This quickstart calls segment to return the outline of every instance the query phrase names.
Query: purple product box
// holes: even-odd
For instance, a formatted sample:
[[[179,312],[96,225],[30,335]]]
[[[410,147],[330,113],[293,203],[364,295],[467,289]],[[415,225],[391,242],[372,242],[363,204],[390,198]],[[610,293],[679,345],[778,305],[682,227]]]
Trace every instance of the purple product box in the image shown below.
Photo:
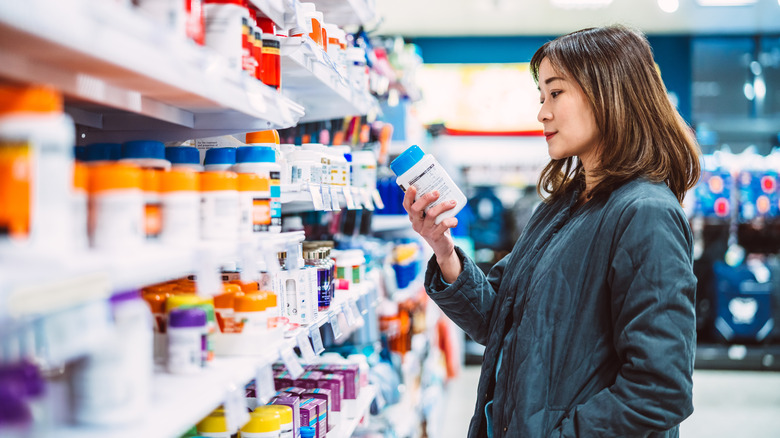
[[[274,375],[274,380],[275,390],[279,390],[287,387],[294,386],[294,382],[287,371]]]
[[[356,364],[329,364],[318,367],[320,371],[333,374],[340,374],[344,376],[344,398],[350,400],[354,400],[358,398],[359,392],[359,366]]]
[[[292,394],[300,398],[306,391],[307,393],[307,389],[296,386],[289,386],[279,390],[279,392],[287,393]]]
[[[296,437],[300,435],[299,429],[300,427],[300,417],[301,413],[300,406],[300,399],[296,396],[286,393],[282,393],[284,394],[273,398],[270,404],[279,405],[283,405],[291,407],[293,411],[293,433]]]
[[[284,364],[280,362],[276,362],[272,364],[272,369],[274,372],[279,371],[287,371],[287,370]]]
[[[302,388],[311,389],[317,388],[317,381],[322,378],[322,373],[318,371],[308,371],[303,374],[297,379],[293,383],[294,385]]]
[[[319,437],[318,416],[318,408],[316,404],[310,403],[311,399],[306,400],[302,400],[299,407],[300,411],[300,417],[299,422],[300,426],[306,426],[315,428],[316,431],[315,436]]]
[[[301,404],[302,406],[315,405],[317,414],[316,429],[317,431],[316,436],[320,438],[326,438],[328,430],[328,426],[327,405],[325,400],[314,398],[303,398]]]
[[[334,374],[323,374],[321,380],[318,381],[318,388],[330,389],[333,403],[332,411],[339,412],[342,410],[342,402],[344,390],[344,379],[342,375]]]
[[[321,388],[316,388],[309,390],[303,394],[302,398],[306,399],[313,398],[321,400],[325,403],[326,419],[328,427],[328,431],[332,430],[335,426],[338,420],[334,417],[333,406],[333,402],[331,398],[331,392],[329,389]]]

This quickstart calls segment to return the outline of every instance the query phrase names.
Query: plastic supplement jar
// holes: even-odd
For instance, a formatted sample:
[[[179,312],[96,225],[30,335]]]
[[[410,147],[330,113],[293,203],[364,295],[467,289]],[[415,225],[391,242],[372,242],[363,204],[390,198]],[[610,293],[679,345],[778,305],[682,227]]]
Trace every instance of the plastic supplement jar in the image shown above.
[[[239,211],[238,178],[236,173],[227,171],[218,171],[214,172],[202,172],[201,177],[201,235],[204,240],[237,240],[239,227]]]
[[[91,246],[100,249],[129,249],[141,246],[145,238],[144,221],[144,203],[141,188],[141,170],[135,166],[120,164],[104,164],[91,167],[89,172],[88,183],[90,195],[89,218],[89,231]]]
[[[227,421],[224,411],[214,411],[197,424],[197,431],[200,436],[211,438],[231,438],[233,435],[228,428]]]
[[[161,170],[169,170],[172,164],[165,157],[165,147],[163,143],[158,141],[140,140],[138,141],[131,141],[127,142],[122,145],[122,157],[119,161],[123,163],[133,164],[143,168],[149,168]]]
[[[207,316],[204,310],[197,308],[183,308],[172,310],[168,316],[167,339],[167,357],[166,368],[169,373],[176,374],[193,374],[198,372],[204,367],[204,352],[207,346],[206,332]]]
[[[264,293],[257,292],[239,295],[235,297],[234,307],[235,313],[234,312],[235,325],[238,332],[245,333],[264,333],[267,329],[268,324],[267,303]]]
[[[193,245],[200,237],[200,208],[199,177],[197,173],[191,170],[183,169],[172,169],[171,171],[162,173],[160,183],[160,196],[162,208],[162,223],[160,239],[163,243],[184,246]]]
[[[185,168],[197,171],[203,171],[204,169],[200,162],[200,154],[197,148],[189,146],[173,146],[165,148],[165,158],[171,162],[171,168]]]
[[[231,169],[235,172],[242,173],[253,173],[258,175],[262,178],[268,178],[270,191],[271,223],[268,231],[276,233],[281,232],[281,200],[280,175],[281,167],[276,161],[276,152],[272,147],[266,146],[245,146],[237,148],[236,165]]]
[[[294,433],[294,426],[293,411],[291,407],[283,405],[267,405],[265,406],[258,406],[254,411],[272,410],[278,412],[280,419],[280,438],[295,438]]]
[[[455,207],[438,215],[435,220],[436,225],[446,218],[455,216],[466,204],[466,197],[434,157],[430,154],[426,154],[414,144],[391,162],[390,166],[392,171],[397,175],[396,182],[404,192],[410,187],[414,187],[417,191],[415,200],[428,193],[434,191],[439,191],[439,198],[424,208],[426,212],[431,208],[443,202],[453,200],[457,203]]]
[[[73,185],[73,172],[72,168],[75,131],[72,119],[63,112],[63,100],[61,95],[52,89],[38,86],[0,86],[0,241],[10,241],[38,246],[49,251],[69,247],[72,230],[71,221],[71,189]]]
[[[250,415],[250,419],[241,429],[241,438],[279,438],[281,433],[281,418],[278,411],[266,409],[255,409]]]
[[[255,233],[268,232],[272,222],[271,209],[270,180],[254,173],[238,173],[240,212],[240,236],[249,236]]]
[[[236,148],[228,147],[209,148],[206,152],[204,159],[204,171],[221,171],[230,170],[231,167],[236,164]]]

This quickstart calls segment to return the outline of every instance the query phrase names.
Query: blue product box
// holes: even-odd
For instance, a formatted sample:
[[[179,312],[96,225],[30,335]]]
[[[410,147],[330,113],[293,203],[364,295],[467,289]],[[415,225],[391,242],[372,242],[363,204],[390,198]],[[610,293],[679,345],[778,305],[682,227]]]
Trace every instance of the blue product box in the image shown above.
[[[715,303],[716,315],[714,327],[716,334],[730,342],[759,342],[765,339],[772,331],[774,324],[771,305],[773,286],[772,281],[758,282],[754,274],[744,264],[737,267],[732,267],[721,261],[716,261],[713,265],[716,283],[716,290]]]

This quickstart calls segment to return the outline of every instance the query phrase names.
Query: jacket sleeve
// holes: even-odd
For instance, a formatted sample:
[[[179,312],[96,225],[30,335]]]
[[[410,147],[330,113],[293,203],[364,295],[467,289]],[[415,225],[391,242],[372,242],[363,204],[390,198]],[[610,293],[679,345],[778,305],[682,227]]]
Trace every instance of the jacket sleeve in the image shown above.
[[[478,267],[460,248],[455,247],[457,254],[461,261],[463,270],[454,283],[448,284],[442,280],[440,268],[434,256],[429,260],[425,278],[425,285],[427,293],[446,315],[478,343],[485,345],[487,341],[492,310],[496,295],[503,276],[505,266],[510,256],[505,257],[493,266],[486,277]]]
[[[696,280],[692,270],[692,237],[688,223],[681,209],[658,200],[634,200],[622,214],[613,242],[613,254],[607,280],[612,299],[611,314],[614,331],[613,342],[620,364],[615,383],[580,405],[573,407],[551,436],[557,437],[641,437],[675,427],[692,413],[692,376],[696,337],[694,305]]]

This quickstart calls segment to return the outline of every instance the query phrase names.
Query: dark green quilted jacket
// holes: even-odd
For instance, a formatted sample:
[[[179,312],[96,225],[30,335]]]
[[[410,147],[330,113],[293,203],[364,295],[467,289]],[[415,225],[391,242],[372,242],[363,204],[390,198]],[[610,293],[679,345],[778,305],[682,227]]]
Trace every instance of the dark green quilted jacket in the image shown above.
[[[425,279],[427,292],[437,305],[474,340],[486,346],[478,390],[477,404],[467,437],[487,437],[484,405],[492,399],[494,437],[678,437],[678,424],[692,413],[692,375],[695,346],[694,302],[696,279],[692,270],[692,234],[680,205],[666,185],[639,179],[627,183],[603,199],[596,199],[574,210],[577,193],[573,191],[553,202],[539,205],[511,253],[495,265],[486,277],[458,247],[464,270],[452,285],[443,284],[435,258],[430,259]],[[496,361],[503,348],[503,359],[497,376]]]

